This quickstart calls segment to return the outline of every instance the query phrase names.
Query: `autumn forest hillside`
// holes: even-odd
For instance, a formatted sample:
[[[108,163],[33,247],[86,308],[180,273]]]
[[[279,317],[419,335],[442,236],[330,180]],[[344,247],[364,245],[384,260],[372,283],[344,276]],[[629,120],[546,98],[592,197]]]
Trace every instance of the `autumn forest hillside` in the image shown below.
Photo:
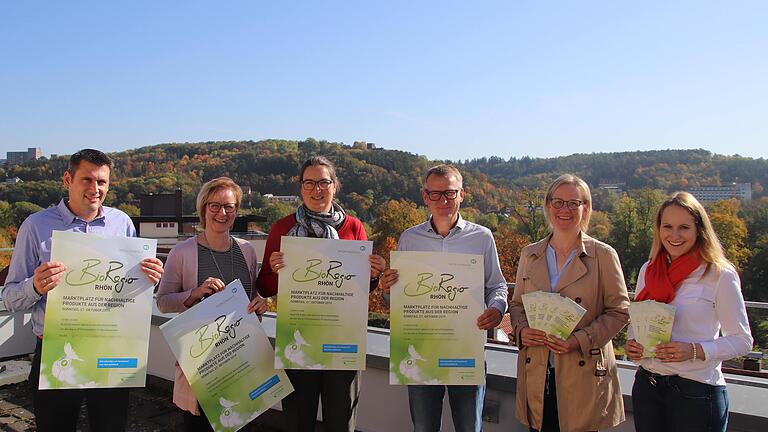
[[[753,194],[752,202],[723,201],[709,205],[708,209],[730,259],[737,264],[741,272],[745,295],[754,300],[768,301],[768,200],[763,187],[768,184],[768,160],[713,154],[705,150],[663,150],[614,153],[578,154],[553,158],[518,157],[507,159],[494,157],[452,162],[461,167],[467,194],[462,213],[464,217],[489,227],[496,237],[505,277],[514,282],[519,251],[526,244],[546,234],[542,212],[543,188],[558,175],[568,172],[582,176],[592,187],[594,206],[590,234],[614,246],[621,258],[628,284],[633,285],[639,268],[647,258],[655,209],[668,193],[694,186],[751,183]],[[363,220],[379,251],[387,257],[403,229],[426,218],[420,195],[421,179],[427,168],[441,162],[403,151],[349,146],[310,138],[302,141],[279,140],[161,144],[111,154],[116,164],[107,203],[134,215],[138,214],[138,198],[141,194],[168,192],[181,188],[186,214],[194,213],[194,198],[203,182],[222,175],[232,177],[246,192],[241,212],[261,214],[267,218],[266,231],[272,221],[295,210],[290,205],[265,199],[262,194],[297,195],[297,170],[309,155],[322,154],[336,162],[342,187],[338,197],[345,209]],[[68,158],[59,157],[34,161],[19,165],[0,167],[0,179],[19,177],[23,182],[0,184],[0,248],[12,245],[18,225],[29,213],[56,203],[65,193],[61,180]],[[621,184],[624,192],[619,194],[598,188],[601,183]],[[768,315],[763,330],[768,335]],[[9,259],[0,254],[0,264]]]

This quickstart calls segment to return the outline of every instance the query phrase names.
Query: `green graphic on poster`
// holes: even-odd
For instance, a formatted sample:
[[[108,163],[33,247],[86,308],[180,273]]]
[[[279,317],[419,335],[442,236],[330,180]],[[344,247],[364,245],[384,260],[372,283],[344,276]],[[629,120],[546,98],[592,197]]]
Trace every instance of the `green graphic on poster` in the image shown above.
[[[370,283],[370,264],[368,260],[372,250],[372,241],[322,239],[295,237],[282,237],[281,244],[286,266],[280,270],[278,282],[278,307],[276,337],[275,367],[283,369],[365,370],[368,298]]]
[[[65,263],[67,270],[59,285],[47,294],[39,389],[52,389],[114,387],[143,387],[145,383],[153,294],[153,285],[139,267],[143,259],[155,256],[156,239],[118,237],[65,231],[53,231],[51,260]]]
[[[476,319],[484,312],[484,261],[481,255],[429,252],[408,252],[392,251],[391,256],[391,267],[398,270],[398,282],[391,287],[390,324],[390,384],[455,385],[476,385],[485,383],[484,358],[485,331],[476,328]]]
[[[247,311],[249,301],[240,281],[236,280],[226,286],[224,290],[211,296],[159,327],[189,382],[196,397],[214,430],[232,432],[239,430],[292,392],[293,388],[284,371],[275,369],[273,365],[274,350],[256,315]]]

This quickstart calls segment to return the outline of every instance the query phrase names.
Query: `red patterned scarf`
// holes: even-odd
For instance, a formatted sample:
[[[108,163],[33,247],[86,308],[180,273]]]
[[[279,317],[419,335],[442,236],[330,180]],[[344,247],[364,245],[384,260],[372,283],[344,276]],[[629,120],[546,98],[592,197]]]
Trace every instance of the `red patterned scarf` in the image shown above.
[[[645,286],[641,293],[635,298],[635,301],[654,300],[668,304],[672,302],[676,294],[676,290],[683,281],[695,270],[701,265],[702,261],[699,253],[698,248],[692,248],[689,252],[673,261],[669,262],[669,254],[663,247],[657,256],[646,269],[645,276]]]

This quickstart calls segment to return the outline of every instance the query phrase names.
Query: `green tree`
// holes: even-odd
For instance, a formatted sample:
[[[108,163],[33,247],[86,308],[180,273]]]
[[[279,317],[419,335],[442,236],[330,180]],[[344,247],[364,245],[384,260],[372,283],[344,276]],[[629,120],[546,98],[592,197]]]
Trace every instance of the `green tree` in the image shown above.
[[[117,206],[118,209],[124,212],[129,216],[133,217],[136,216],[140,216],[140,211],[139,207],[136,206],[131,204],[123,203]]]
[[[415,203],[405,200],[389,200],[378,207],[372,227],[373,232],[372,239],[379,245],[388,244],[395,245],[401,233],[410,227],[425,222],[427,215],[426,211],[422,208],[417,207]]]
[[[517,232],[532,239],[539,239],[545,236],[548,231],[548,227],[544,217],[544,191],[539,189],[524,189],[517,193],[517,197],[514,200],[515,204],[510,207],[511,216],[515,218],[517,223]]]
[[[270,227],[278,220],[296,211],[296,207],[294,205],[278,201],[272,201],[267,206],[253,210],[254,214],[260,215],[266,217],[265,227]]]
[[[602,241],[608,241],[612,227],[609,215],[605,212],[594,210],[591,215],[588,233],[591,236]]]
[[[480,225],[485,226],[493,232],[497,231],[499,227],[499,218],[497,214],[493,213],[480,213],[477,217],[475,222]]]
[[[43,208],[36,204],[24,201],[18,202],[13,205],[12,214],[12,219],[15,226],[19,227],[24,220],[30,215],[39,211]]]
[[[751,258],[743,268],[742,288],[746,299],[756,301],[768,301],[768,197],[763,197],[748,204],[744,210],[748,233],[748,243]],[[768,348],[768,344],[763,344],[762,347]]]
[[[12,206],[6,201],[0,201],[0,228],[4,228],[12,225],[13,221]]]
[[[727,258],[738,268],[742,268],[748,262],[751,252],[746,244],[747,238],[747,227],[745,223],[738,215],[740,208],[740,202],[734,199],[718,201],[709,208],[709,215],[714,229],[720,240]]]
[[[616,250],[621,260],[622,267],[627,284],[630,290],[634,287],[640,267],[647,259],[652,243],[656,212],[663,199],[663,195],[660,191],[646,189],[639,192],[636,199],[628,196],[622,197],[616,205],[616,209],[609,217],[612,228],[609,237],[609,242]]]
[[[13,248],[13,239],[10,232],[11,230],[15,231],[15,227],[10,227],[6,228],[0,228],[0,248],[4,249],[9,248],[7,249]],[[0,251],[0,269],[3,269],[9,265],[10,261],[11,253],[7,252]]]

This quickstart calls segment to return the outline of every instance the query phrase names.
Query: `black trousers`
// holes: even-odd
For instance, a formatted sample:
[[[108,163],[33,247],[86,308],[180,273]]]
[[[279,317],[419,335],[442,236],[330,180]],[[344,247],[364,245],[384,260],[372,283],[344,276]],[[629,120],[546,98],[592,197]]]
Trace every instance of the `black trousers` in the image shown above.
[[[557,407],[557,396],[555,376],[555,368],[548,368],[547,377],[545,384],[545,388],[543,412],[543,421],[542,428],[540,431],[530,428],[530,432],[559,432],[559,419]]]
[[[88,418],[91,432],[116,432],[125,431],[128,413],[129,395],[129,388],[86,389],[38,390],[41,357],[42,341],[38,339],[28,381],[33,397],[33,403],[37,432],[44,432],[53,431],[57,432],[68,431],[75,432],[81,404],[85,400],[88,410]]]
[[[351,432],[355,431],[356,412],[359,396],[359,373],[355,371],[309,370],[285,370],[294,388],[294,392],[282,400],[283,411],[286,422],[286,430],[293,432],[301,432],[314,431],[319,401],[322,396],[323,425],[325,430],[329,432]]]
[[[200,415],[195,415],[190,412],[185,410],[180,410],[183,412],[184,430],[186,432],[213,432],[213,429],[209,421],[198,403],[198,410],[200,411]]]

